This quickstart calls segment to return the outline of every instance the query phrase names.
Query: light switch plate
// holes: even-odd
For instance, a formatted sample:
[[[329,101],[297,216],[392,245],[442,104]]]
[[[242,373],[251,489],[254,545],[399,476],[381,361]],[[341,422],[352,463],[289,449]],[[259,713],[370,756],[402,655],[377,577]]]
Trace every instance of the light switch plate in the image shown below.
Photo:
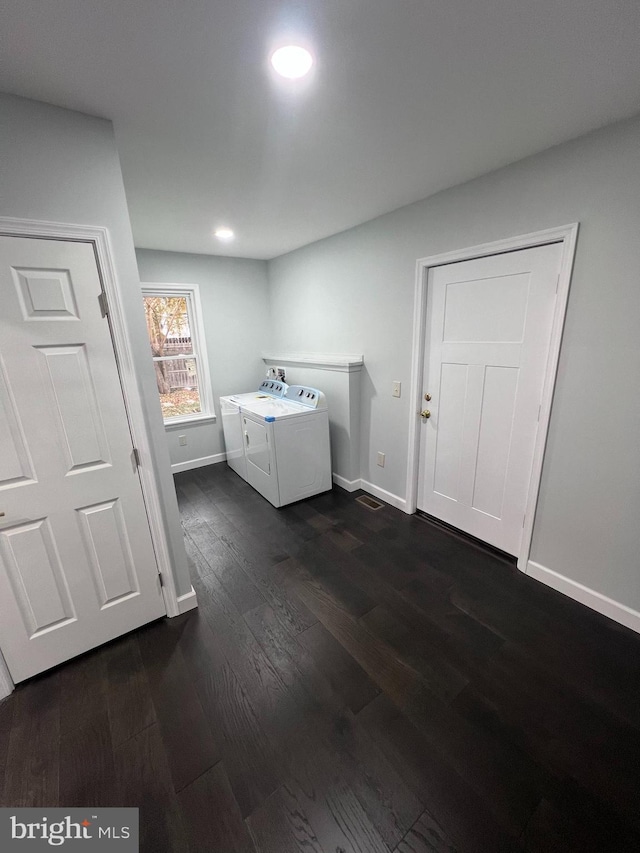
[[[392,396],[397,398],[401,397],[401,382],[399,381],[393,381],[392,386]]]

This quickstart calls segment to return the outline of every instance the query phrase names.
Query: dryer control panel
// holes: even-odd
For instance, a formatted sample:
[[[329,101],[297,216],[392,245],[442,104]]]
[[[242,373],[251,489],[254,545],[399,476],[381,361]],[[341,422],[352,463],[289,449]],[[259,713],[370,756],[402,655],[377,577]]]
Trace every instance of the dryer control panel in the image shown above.
[[[312,387],[295,385],[290,385],[283,398],[300,403],[310,408],[326,408],[326,399],[324,393]]]

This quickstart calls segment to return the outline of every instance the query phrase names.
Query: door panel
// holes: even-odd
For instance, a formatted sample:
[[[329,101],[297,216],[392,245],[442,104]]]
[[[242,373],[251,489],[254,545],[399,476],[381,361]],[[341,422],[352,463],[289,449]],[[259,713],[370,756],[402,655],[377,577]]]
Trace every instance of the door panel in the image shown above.
[[[432,416],[421,424],[418,508],[423,510],[515,556],[519,550],[554,311],[562,244],[553,244],[439,267],[430,271],[424,377],[424,391],[433,396],[428,405]]]
[[[9,383],[4,362],[0,353],[0,490],[21,484],[34,482],[34,476],[32,462],[26,446],[26,439],[20,418]]]
[[[512,276],[500,276],[483,280],[474,280],[449,283],[446,288],[445,297],[443,342],[521,342],[526,313],[529,277],[525,274]]]
[[[66,459],[67,474],[91,467],[109,464],[108,444],[101,419],[97,396],[90,372],[85,344],[74,346],[34,346],[35,350],[42,356],[41,368],[43,383],[43,389],[48,396],[50,408],[54,414],[60,446]]]
[[[24,624],[28,626],[30,638],[34,638],[44,631],[76,618],[72,605],[50,524],[47,518],[16,525],[0,533],[1,553],[0,560],[3,568],[11,583]]]
[[[14,267],[12,271],[24,320],[49,320],[53,319],[72,320],[80,319],[78,313],[75,297],[68,270],[24,269]]]
[[[0,522],[0,645],[14,680],[19,681],[157,618],[165,612],[150,533],[137,469],[132,463],[132,442],[108,322],[102,316],[98,300],[101,287],[92,245],[79,242],[0,237],[0,419],[0,511],[5,512]]]
[[[463,434],[468,367],[466,365],[443,363],[441,367],[441,378],[438,392],[440,401],[440,420],[442,428],[433,439],[437,442],[437,451],[434,455],[434,490],[445,497],[457,500],[460,476],[460,468],[463,443]]]
[[[113,500],[89,507],[79,508],[77,512],[89,563],[91,567],[101,608],[110,606],[122,598],[138,592],[138,586],[131,548],[119,500]]]
[[[483,393],[480,414],[480,422],[472,506],[477,509],[501,519],[509,456],[510,436],[514,413],[518,378],[518,369],[499,366],[486,366],[484,372]]]

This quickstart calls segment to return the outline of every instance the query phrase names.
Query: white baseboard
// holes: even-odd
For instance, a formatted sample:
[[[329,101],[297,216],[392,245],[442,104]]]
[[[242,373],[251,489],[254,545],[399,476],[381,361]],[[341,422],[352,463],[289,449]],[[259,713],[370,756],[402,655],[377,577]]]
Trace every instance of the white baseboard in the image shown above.
[[[179,614],[181,614],[198,607],[198,603],[195,591],[192,586],[190,592],[177,597],[178,608]]]
[[[340,475],[333,473],[332,476],[333,482],[337,485],[349,492],[355,491],[361,488],[361,480],[359,479],[354,480],[350,481]]]
[[[171,465],[172,473],[176,473],[226,461],[226,453],[223,452],[179,463],[175,463]]]
[[[623,625],[635,631],[640,633],[640,612],[637,611],[550,569],[540,564],[530,560],[527,564],[526,574],[534,578],[579,602]]]
[[[360,488],[386,503],[394,507],[406,512],[406,507],[407,503],[405,499],[398,496],[363,479],[359,482],[361,483]]]
[[[348,480],[340,475],[333,473],[332,477],[334,483],[349,492],[353,492],[357,490],[362,489],[386,503],[399,509],[406,512],[407,503],[405,499],[398,496],[362,479]]]

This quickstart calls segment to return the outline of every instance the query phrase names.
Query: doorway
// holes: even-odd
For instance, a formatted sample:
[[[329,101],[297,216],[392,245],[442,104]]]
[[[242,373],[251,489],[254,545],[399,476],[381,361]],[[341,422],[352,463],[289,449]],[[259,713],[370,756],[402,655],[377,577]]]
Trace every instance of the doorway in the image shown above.
[[[413,400],[408,477],[408,511],[420,510],[517,558],[520,569],[526,568],[532,532],[576,238],[577,224],[419,261],[416,291]]]

